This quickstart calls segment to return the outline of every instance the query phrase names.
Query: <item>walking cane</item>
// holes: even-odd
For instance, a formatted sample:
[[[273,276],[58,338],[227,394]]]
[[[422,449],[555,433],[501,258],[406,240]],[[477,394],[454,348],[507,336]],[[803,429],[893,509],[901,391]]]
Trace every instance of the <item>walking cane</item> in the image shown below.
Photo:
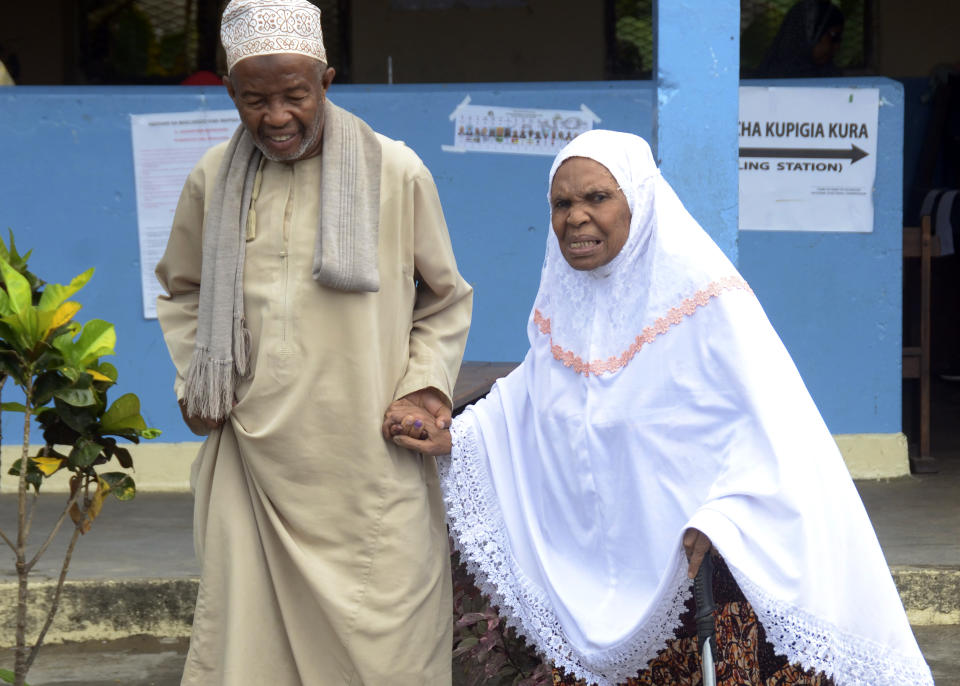
[[[716,641],[714,616],[715,606],[712,587],[713,565],[709,551],[704,557],[694,581],[694,595],[696,606],[696,619],[698,643],[701,652],[702,686],[716,686],[716,673],[713,657],[716,651]]]

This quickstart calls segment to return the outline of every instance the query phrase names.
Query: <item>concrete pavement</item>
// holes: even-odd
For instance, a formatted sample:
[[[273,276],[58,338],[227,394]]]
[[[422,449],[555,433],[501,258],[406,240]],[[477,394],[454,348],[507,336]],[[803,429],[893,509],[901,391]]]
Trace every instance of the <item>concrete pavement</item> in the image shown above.
[[[32,686],[166,686],[178,683],[192,616],[198,570],[192,546],[192,497],[188,494],[142,494],[128,503],[109,501],[90,532],[81,539],[74,555],[60,611],[47,643],[68,642],[44,647],[29,679]],[[857,485],[875,527],[921,644],[940,686],[960,685],[960,449],[939,455],[940,473],[907,477],[881,482],[861,482]],[[0,553],[0,644],[9,644],[13,637],[12,604],[15,594],[12,559]],[[69,535],[64,529],[33,576],[35,592],[46,594],[58,572],[56,556],[61,555]],[[34,524],[34,539],[38,539],[57,515],[64,496],[53,494],[41,496]],[[14,521],[16,503],[13,494],[0,494],[0,527]],[[1,650],[0,665],[13,665],[9,650]]]

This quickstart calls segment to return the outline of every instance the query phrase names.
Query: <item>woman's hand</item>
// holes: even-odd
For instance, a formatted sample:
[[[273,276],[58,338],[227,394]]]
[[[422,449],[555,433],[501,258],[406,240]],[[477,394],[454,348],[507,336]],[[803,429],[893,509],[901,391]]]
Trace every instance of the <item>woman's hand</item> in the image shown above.
[[[705,555],[709,553],[712,547],[710,539],[704,534],[698,530],[693,528],[688,528],[684,534],[682,541],[683,546],[689,563],[688,568],[688,578],[695,578]]]

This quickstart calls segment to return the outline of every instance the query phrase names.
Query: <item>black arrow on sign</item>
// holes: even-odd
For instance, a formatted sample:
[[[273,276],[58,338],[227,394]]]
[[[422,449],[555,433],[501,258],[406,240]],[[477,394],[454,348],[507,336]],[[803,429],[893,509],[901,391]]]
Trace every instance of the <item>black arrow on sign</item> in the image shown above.
[[[850,149],[821,149],[799,148],[739,148],[739,157],[760,158],[844,159],[849,159],[852,165],[870,154],[855,145],[851,144]]]

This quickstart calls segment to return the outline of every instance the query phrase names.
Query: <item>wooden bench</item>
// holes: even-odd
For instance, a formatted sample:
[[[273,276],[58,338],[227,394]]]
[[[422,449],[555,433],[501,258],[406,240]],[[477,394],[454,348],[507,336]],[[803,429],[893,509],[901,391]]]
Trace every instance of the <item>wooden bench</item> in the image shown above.
[[[463,361],[453,394],[453,416],[457,415],[468,405],[475,402],[487,394],[496,380],[510,373],[520,363],[512,362]]]
[[[919,457],[910,460],[914,472],[930,471],[933,465],[930,449],[930,351],[931,329],[931,258],[940,254],[940,243],[938,238],[932,234],[930,214],[921,218],[921,227],[903,227],[903,259],[916,258],[920,259],[920,320],[919,345],[913,346],[904,345],[902,360],[902,377],[919,379],[919,414],[920,418]]]

